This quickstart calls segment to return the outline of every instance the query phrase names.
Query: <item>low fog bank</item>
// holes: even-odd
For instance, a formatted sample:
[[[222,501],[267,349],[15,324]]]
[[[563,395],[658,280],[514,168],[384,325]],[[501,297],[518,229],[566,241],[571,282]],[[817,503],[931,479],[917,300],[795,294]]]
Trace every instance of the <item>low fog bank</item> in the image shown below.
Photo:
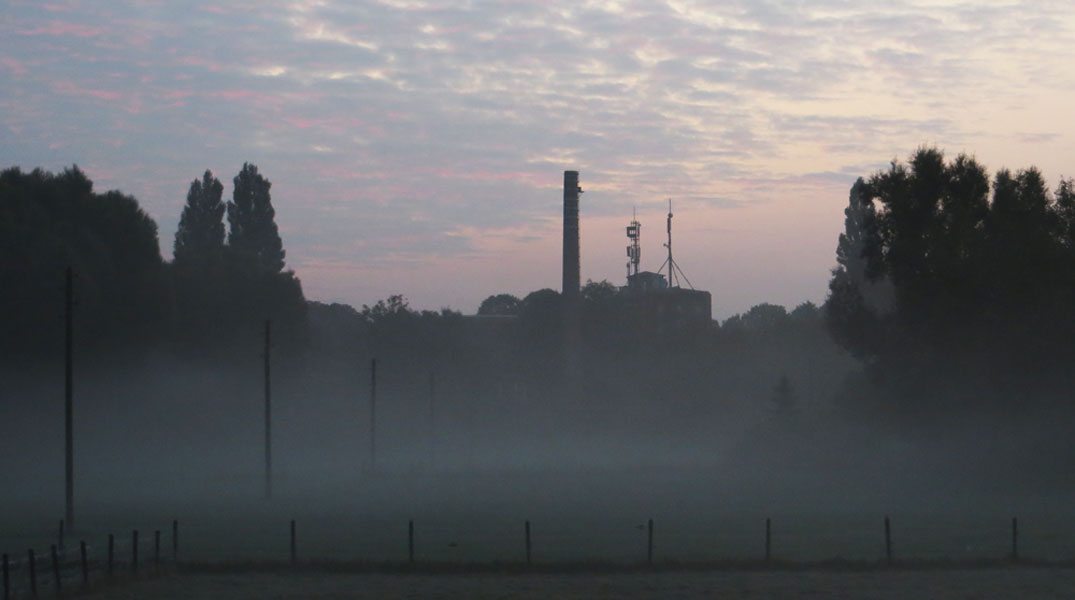
[[[307,348],[274,348],[272,366],[273,509],[374,514],[403,519],[408,514],[565,515],[641,515],[655,511],[670,515],[827,513],[840,514],[1061,511],[1075,491],[1065,477],[1073,455],[1065,425],[1073,415],[1058,408],[1008,414],[985,412],[922,420],[885,414],[884,403],[871,400],[866,372],[829,341],[819,322],[803,315],[771,325],[730,323],[709,331],[647,336],[639,345],[583,339],[582,350],[566,357],[541,346],[538,338],[514,345],[513,321],[470,325],[465,318],[441,315],[435,327],[459,327],[451,342],[426,336],[416,348],[338,326],[315,327]],[[76,495],[81,509],[106,512],[120,507],[165,514],[246,511],[264,492],[264,376],[259,346],[231,353],[226,360],[195,358],[163,350],[130,357],[79,355],[75,388]],[[6,373],[0,432],[6,464],[0,511],[58,515],[63,509],[63,365],[46,364]],[[376,463],[371,460],[370,428],[371,360],[377,356]]]

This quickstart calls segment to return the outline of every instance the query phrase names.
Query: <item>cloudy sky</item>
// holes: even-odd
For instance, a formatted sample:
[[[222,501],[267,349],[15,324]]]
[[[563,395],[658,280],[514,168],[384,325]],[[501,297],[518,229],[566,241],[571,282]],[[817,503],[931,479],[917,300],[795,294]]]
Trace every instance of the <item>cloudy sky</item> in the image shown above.
[[[694,286],[713,292],[714,317],[724,318],[764,301],[787,305],[823,301],[850,184],[925,144],[974,155],[991,170],[1039,166],[1051,184],[1075,174],[1075,6],[1072,2],[744,1],[649,0],[593,1],[406,0],[218,2],[135,0],[0,1],[0,167],[84,168],[99,190],[118,188],[135,196],[160,225],[162,252],[168,258],[188,185],[208,167],[225,182],[225,196],[244,161],[254,162],[269,179],[289,265],[301,277],[308,298],[362,305],[401,292],[418,308],[452,307],[469,314],[489,294],[560,287],[561,175],[566,168],[582,172],[582,277],[622,283],[625,275],[624,227],[635,209],[642,224],[643,269],[661,267],[668,198],[673,201],[676,259]]]

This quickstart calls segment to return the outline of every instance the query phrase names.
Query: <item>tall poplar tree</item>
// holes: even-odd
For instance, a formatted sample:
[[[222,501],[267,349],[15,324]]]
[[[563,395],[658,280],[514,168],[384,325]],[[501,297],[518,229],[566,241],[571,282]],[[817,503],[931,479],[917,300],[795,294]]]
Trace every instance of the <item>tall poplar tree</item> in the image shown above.
[[[191,184],[175,237],[174,250],[175,263],[182,266],[211,263],[219,259],[222,254],[225,236],[223,220],[225,206],[222,200],[223,186],[210,170],[206,170],[201,180],[195,179]]]
[[[254,164],[244,163],[243,168],[234,179],[233,201],[227,203],[227,213],[229,225],[228,244],[241,260],[249,260],[259,272],[280,273],[284,266],[284,258],[285,254],[274,218],[275,213],[271,203],[270,192],[271,183],[261,175]]]

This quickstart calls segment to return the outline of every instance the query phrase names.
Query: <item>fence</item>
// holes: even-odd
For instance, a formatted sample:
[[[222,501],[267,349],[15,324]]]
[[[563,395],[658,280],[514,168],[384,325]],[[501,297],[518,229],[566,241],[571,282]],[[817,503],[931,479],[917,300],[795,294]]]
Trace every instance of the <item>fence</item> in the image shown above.
[[[22,556],[2,554],[3,600],[61,594],[66,590],[77,590],[114,580],[127,579],[144,574],[158,574],[169,565],[178,564],[179,554],[178,521],[172,521],[170,533],[163,535],[160,530],[153,531],[151,537],[141,537],[137,529],[122,535],[110,534],[92,544],[80,539],[77,545],[65,545],[62,523],[58,539],[45,551],[30,549]],[[752,558],[727,559],[729,565],[782,566],[794,564],[777,558],[780,550],[773,545],[774,522],[766,517],[763,528],[758,527],[759,549],[765,550]],[[630,566],[646,566],[684,564],[676,559],[662,564],[655,552],[656,529],[652,518],[638,528],[644,530],[644,548],[640,542],[637,552],[640,560]],[[406,530],[406,564],[401,560],[377,563],[368,561],[363,564],[379,567],[394,564],[416,566],[416,550],[422,542],[421,533],[414,520],[408,520]],[[894,528],[890,518],[886,516],[877,525],[877,540],[884,543],[884,559],[873,564],[888,565],[901,565],[894,550]],[[978,557],[975,563],[1008,564],[1020,562],[1018,519],[1013,517],[1010,523],[1010,551],[1006,556]],[[280,546],[278,556],[283,556],[286,550],[289,565],[300,565],[300,532],[296,520],[292,519],[287,525],[288,539],[286,548]],[[518,548],[526,562],[515,563],[526,567],[534,565],[533,527],[530,520],[525,520],[519,529]],[[315,555],[306,563],[325,562],[322,556]],[[542,566],[555,566],[560,563],[547,562]],[[908,556],[909,564],[914,564],[915,558]]]
[[[869,536],[875,540],[880,553],[873,559],[793,560],[781,554],[781,531],[773,519],[767,518],[757,524],[757,551],[716,559],[690,559],[674,553],[678,548],[673,541],[665,541],[665,553],[661,553],[660,536],[653,518],[634,526],[639,536],[615,556],[586,555],[580,558],[565,558],[553,547],[554,543],[549,537],[541,538],[541,525],[525,520],[501,530],[491,549],[492,559],[434,558],[437,548],[443,547],[445,538],[434,533],[435,527],[422,528],[416,520],[398,521],[398,528],[389,523],[389,536],[366,532],[377,537],[378,552],[367,555],[358,554],[339,544],[326,554],[324,542],[317,533],[306,532],[306,539],[311,540],[304,553],[301,524],[294,520],[268,525],[276,534],[261,536],[261,543],[247,547],[247,553],[233,553],[229,559],[191,561],[187,563],[209,566],[245,565],[290,566],[333,564],[366,568],[433,566],[437,567],[514,566],[518,567],[569,568],[582,565],[601,565],[606,567],[671,566],[677,565],[774,567],[834,563],[886,566],[927,565],[944,566],[1013,564],[1020,562],[1018,519],[1010,520],[1010,539],[1005,540],[1002,526],[991,531],[997,553],[963,558],[924,558],[909,550],[901,557],[896,551],[897,531],[888,515],[877,519]],[[452,539],[448,546],[453,547],[464,542],[472,546],[489,536],[465,536]],[[1024,560],[1028,564],[1069,564],[1041,559]],[[622,559],[625,554],[638,559]],[[913,537],[913,532],[907,531],[907,538]]]
[[[162,533],[159,529],[152,532],[152,538],[140,540],[140,533],[136,529],[125,535],[110,534],[94,543],[81,540],[74,546],[65,545],[64,527],[61,521],[57,543],[51,544],[47,551],[28,549],[23,557],[2,554],[2,576],[3,600],[44,595],[61,595],[66,590],[77,590],[118,578],[160,573],[165,565],[174,563],[178,556],[178,522],[173,520],[170,537],[171,552],[162,547]]]

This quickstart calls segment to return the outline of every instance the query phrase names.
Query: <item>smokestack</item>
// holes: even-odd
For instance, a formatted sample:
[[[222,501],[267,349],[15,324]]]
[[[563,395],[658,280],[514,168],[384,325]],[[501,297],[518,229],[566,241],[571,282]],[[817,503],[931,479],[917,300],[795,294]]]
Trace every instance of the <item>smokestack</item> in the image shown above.
[[[579,195],[582,191],[578,184],[579,176],[578,171],[564,171],[564,191],[563,254],[563,276],[562,293],[565,298],[572,300],[577,299],[580,293],[580,261],[579,238]]]

